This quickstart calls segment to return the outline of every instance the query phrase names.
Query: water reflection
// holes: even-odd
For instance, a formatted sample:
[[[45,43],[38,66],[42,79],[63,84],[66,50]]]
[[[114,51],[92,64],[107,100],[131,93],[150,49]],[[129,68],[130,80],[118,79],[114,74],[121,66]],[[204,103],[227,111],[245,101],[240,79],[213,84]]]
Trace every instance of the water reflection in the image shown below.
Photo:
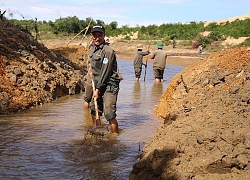
[[[133,98],[133,106],[134,108],[138,108],[140,106],[141,102],[140,103],[141,97],[141,87],[140,82],[136,81],[135,81],[134,85]]]
[[[151,90],[151,93],[152,101],[156,102],[154,101],[158,101],[161,99],[159,98],[163,93],[163,83],[159,83],[155,82],[155,84],[154,82]]]
[[[134,85],[134,89],[133,93],[134,95],[134,99],[140,99],[140,96],[141,92],[140,94],[141,89],[140,82],[136,81],[135,81]]]

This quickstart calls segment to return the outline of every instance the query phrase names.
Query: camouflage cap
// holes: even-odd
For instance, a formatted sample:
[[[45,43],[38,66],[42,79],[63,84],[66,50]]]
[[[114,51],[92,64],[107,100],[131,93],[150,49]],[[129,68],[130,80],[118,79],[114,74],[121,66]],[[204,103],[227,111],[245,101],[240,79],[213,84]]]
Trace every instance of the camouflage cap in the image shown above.
[[[92,30],[91,28],[91,33],[98,31],[99,32],[105,33],[105,28],[104,27],[100,25],[95,25],[97,26],[93,26]]]

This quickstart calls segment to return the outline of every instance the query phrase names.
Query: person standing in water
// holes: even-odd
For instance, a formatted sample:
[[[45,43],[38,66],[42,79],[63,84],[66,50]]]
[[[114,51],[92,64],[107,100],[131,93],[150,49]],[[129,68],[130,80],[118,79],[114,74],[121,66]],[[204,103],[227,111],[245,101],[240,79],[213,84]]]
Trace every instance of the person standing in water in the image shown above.
[[[134,62],[133,60],[134,67],[135,77],[135,81],[139,81],[141,74],[142,70],[142,66],[143,64],[146,68],[146,64],[143,63],[143,56],[145,56],[149,54],[150,53],[148,49],[146,52],[143,52],[142,50],[143,46],[142,44],[138,44],[137,49],[137,51],[134,56]]]
[[[163,77],[166,64],[167,54],[168,53],[164,50],[163,49],[163,43],[161,42],[160,41],[157,45],[157,50],[153,51],[150,55],[151,59],[153,59],[154,60],[153,65],[153,71],[155,79],[155,81],[156,83],[161,82],[163,82]]]
[[[116,115],[117,105],[116,107],[119,88],[120,80],[118,72],[118,67],[117,63],[116,54],[112,47],[107,44],[104,39],[105,37],[105,28],[100,25],[95,25],[91,30],[92,45],[90,47],[89,61],[92,74],[92,79],[94,83],[94,88],[92,100],[90,106],[93,124],[93,128],[96,128],[96,116],[94,99],[97,99],[99,115],[103,113],[106,119],[109,123],[111,133],[119,134],[118,123],[116,118],[117,114]]]

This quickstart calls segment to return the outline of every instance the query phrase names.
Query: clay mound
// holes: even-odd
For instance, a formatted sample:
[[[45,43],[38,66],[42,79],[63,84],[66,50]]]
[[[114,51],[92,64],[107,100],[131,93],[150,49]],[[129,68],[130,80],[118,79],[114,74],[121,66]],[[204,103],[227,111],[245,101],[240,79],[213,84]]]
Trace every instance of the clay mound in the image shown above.
[[[84,76],[86,73],[86,55],[87,51],[83,47],[79,48],[73,47],[68,47],[61,49],[50,50],[42,44],[35,40],[31,33],[17,25],[12,24],[7,21],[0,21],[0,83],[0,114],[6,114],[18,112],[39,105],[49,102],[66,95],[79,93],[84,90]]]
[[[195,66],[186,69],[182,72],[173,78],[168,88],[162,97],[161,102],[156,111],[158,115],[166,117],[166,113],[167,115],[171,106],[165,106],[166,100],[170,100],[173,96],[175,97],[174,93],[180,92],[179,88],[182,86],[186,89],[182,89],[183,93],[196,90],[200,93],[206,92],[228,90],[232,87],[244,80],[245,76],[236,76],[241,73],[248,75],[250,71],[249,70],[250,56],[250,51],[247,51],[247,47],[241,47],[243,48],[231,49],[222,51],[211,54],[208,58],[203,61],[201,61]],[[211,88],[215,86],[217,88]],[[235,76],[235,79],[232,78]]]
[[[164,125],[157,135],[150,140],[143,150],[142,157],[138,163],[134,165],[133,170],[130,175],[131,179],[226,179],[250,179],[250,165],[249,161],[250,157],[250,93],[249,89],[250,85],[250,52],[244,47],[214,53],[194,66],[186,69],[174,77],[162,97],[159,105],[155,110],[156,114],[164,120]]]

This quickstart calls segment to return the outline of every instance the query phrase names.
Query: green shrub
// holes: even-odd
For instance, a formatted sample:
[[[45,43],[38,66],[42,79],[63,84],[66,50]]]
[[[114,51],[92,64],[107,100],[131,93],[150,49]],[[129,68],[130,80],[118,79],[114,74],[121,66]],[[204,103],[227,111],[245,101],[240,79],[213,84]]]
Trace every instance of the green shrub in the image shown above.
[[[167,46],[168,45],[172,42],[170,42],[170,37],[166,35],[167,36],[164,36],[162,40],[163,44]]]

